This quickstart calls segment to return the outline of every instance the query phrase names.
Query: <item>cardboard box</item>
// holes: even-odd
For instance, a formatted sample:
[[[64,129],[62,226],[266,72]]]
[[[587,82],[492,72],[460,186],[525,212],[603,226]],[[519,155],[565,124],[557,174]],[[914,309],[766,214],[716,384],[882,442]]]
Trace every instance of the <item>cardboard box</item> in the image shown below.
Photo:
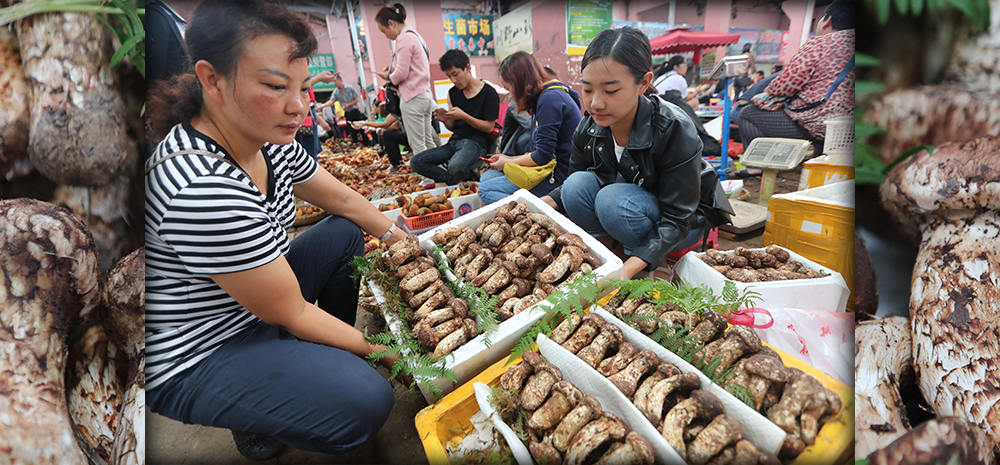
[[[845,311],[849,294],[849,289],[843,277],[836,271],[821,265],[783,247],[789,252],[791,259],[801,262],[811,269],[823,272],[829,275],[822,278],[817,278],[753,283],[733,282],[740,291],[748,287],[761,294],[760,303],[771,305],[832,312]],[[677,277],[694,285],[707,285],[717,294],[721,294],[725,283],[728,279],[700,259],[703,253],[688,253],[677,263],[675,270]]]
[[[769,202],[764,234],[762,239],[765,246],[774,244],[793,250],[809,260],[838,272],[842,275],[850,292],[846,307],[853,310],[855,221],[854,194],[854,181],[850,180],[792,193],[774,195]],[[808,306],[795,308],[812,309]]]
[[[546,315],[549,304],[543,301],[501,323],[495,333],[488,336],[490,344],[486,344],[487,334],[482,334],[463,345],[444,358],[446,367],[457,375],[460,386],[501,358],[508,357],[516,342],[526,333],[529,328]],[[434,244],[432,236],[440,228],[458,226],[476,228],[488,219],[495,217],[497,211],[505,204],[513,200],[527,205],[529,211],[545,214],[568,232],[577,234],[583,239],[589,250],[597,256],[601,264],[594,272],[599,277],[599,283],[603,284],[618,276],[623,264],[621,259],[567,218],[557,212],[526,190],[522,189],[500,201],[487,206],[422,234],[418,238],[421,247],[429,251],[433,250]],[[417,379],[418,386],[428,403],[435,401],[426,384],[434,381],[446,395],[456,387],[450,380],[440,378],[435,380]],[[404,325],[392,315],[387,315],[387,323],[391,331],[400,331]],[[385,301],[380,288],[370,283],[373,294],[380,303]],[[452,281],[459,281],[450,271],[444,278]],[[444,256],[437,256],[439,262]]]

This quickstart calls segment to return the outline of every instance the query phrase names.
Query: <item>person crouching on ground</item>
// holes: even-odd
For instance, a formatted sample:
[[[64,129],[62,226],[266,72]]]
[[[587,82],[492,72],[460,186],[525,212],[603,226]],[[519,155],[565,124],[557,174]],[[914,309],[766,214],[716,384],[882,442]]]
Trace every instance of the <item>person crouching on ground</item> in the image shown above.
[[[652,271],[661,266],[670,251],[689,247],[702,238],[709,223],[699,208],[702,195],[702,174],[705,168],[710,176],[715,174],[701,156],[703,145],[690,119],[680,108],[657,97],[643,95],[652,81],[650,44],[647,37],[637,28],[624,27],[602,31],[589,45],[582,60],[583,105],[589,114],[582,120],[574,134],[569,176],[563,184],[541,199],[553,207],[566,212],[571,220],[593,236],[608,235],[622,244],[627,255],[621,275],[622,279],[630,279],[641,271]]]
[[[363,230],[392,244],[407,236],[369,202],[321,168],[295,140],[296,129],[308,112],[308,56],[316,52],[317,42],[303,16],[270,2],[205,1],[195,9],[184,38],[194,69],[150,91],[149,113],[167,133],[146,165],[145,179],[147,400],[152,411],[181,422],[231,429],[240,452],[254,461],[277,457],[287,447],[334,454],[345,453],[373,437],[386,421],[395,401],[392,386],[363,358],[385,349],[368,342],[354,326],[359,288],[348,263],[363,252]],[[296,219],[295,195],[332,214],[289,242],[287,231]],[[398,357],[384,357],[379,362],[389,368]]]
[[[528,188],[531,193],[537,196],[543,196],[562,184],[568,174],[573,134],[581,120],[581,104],[579,94],[557,80],[544,77],[543,70],[537,59],[525,52],[517,52],[504,59],[499,70],[501,83],[512,96],[518,108],[525,108],[532,117],[530,128],[533,151],[513,156],[495,153],[490,159],[490,169],[483,174],[478,194],[485,204],[493,203],[515,192],[521,187]],[[545,165],[556,159],[556,165],[551,174],[534,186],[517,186],[504,174],[504,166],[509,163],[530,167]]]
[[[476,179],[475,169],[480,165],[480,158],[485,156],[492,143],[492,132],[499,113],[499,95],[493,87],[472,76],[469,59],[465,52],[458,50],[449,50],[440,59],[440,67],[454,85],[448,92],[449,109],[436,109],[434,118],[442,123],[453,132],[446,144],[415,154],[409,162],[413,171],[436,181],[450,185]],[[447,169],[442,168],[439,164],[447,164]]]

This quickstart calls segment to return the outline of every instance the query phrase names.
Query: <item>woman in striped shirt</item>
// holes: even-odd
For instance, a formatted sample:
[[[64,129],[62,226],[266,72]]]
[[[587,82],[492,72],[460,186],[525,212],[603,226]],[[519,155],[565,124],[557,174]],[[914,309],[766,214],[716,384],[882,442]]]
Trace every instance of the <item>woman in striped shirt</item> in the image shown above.
[[[350,278],[350,260],[363,252],[363,230],[392,244],[406,236],[372,205],[319,166],[293,138],[308,109],[308,88],[321,77],[310,78],[306,60],[318,45],[302,16],[271,3],[206,1],[195,10],[184,38],[194,69],[150,91],[149,109],[156,128],[170,128],[146,165],[146,387],[151,410],[179,421],[232,429],[239,449],[250,459],[276,457],[287,445],[306,450],[340,454],[361,444],[380,430],[394,403],[392,386],[362,358],[380,350],[354,328],[358,292],[357,281]],[[291,242],[286,234],[295,219],[294,194],[333,214]],[[388,356],[379,362],[389,368],[396,358]]]

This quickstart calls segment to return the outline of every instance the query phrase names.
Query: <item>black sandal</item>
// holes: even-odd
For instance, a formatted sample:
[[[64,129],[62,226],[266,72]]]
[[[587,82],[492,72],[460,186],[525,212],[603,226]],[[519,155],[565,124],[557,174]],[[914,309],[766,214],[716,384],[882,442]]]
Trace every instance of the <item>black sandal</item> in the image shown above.
[[[238,451],[247,459],[255,461],[263,461],[275,458],[286,452],[289,446],[265,434],[247,432],[232,430],[232,435]]]

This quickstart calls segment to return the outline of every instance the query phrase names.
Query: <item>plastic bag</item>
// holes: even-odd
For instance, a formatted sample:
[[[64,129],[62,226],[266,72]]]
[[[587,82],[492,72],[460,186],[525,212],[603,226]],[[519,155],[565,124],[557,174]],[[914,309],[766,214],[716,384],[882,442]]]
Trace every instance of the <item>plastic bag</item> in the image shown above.
[[[811,311],[792,308],[768,309],[775,323],[768,329],[754,328],[762,341],[800,360],[850,386],[854,386],[854,314],[850,312],[835,312]]]

